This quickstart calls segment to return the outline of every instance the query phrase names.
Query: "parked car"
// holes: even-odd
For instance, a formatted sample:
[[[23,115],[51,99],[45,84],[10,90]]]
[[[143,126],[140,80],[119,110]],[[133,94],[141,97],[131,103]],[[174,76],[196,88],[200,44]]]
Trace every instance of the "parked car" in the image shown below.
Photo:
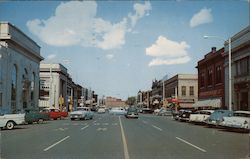
[[[50,119],[49,114],[45,113],[42,113],[37,110],[30,109],[26,109],[25,112],[25,122],[29,124],[32,124],[34,122],[41,123]]]
[[[105,107],[100,107],[99,109],[98,107],[97,113],[102,114],[100,113],[105,113],[106,111]]]
[[[139,118],[139,114],[137,109],[134,107],[130,107],[129,109],[128,107],[127,113],[125,115],[126,118],[137,118],[138,119]]]
[[[222,126],[230,128],[243,129],[250,130],[250,111],[235,111],[232,116],[227,117],[223,117],[222,122],[219,124]]]
[[[157,115],[162,116],[171,116],[172,114],[172,110],[167,109],[165,108],[161,108],[157,114]]]
[[[76,110],[71,112],[70,114],[70,118],[71,120],[75,120],[77,119],[82,120],[93,119],[94,114],[91,110],[91,108],[87,107],[77,107]]]
[[[191,114],[190,113],[189,121],[192,122],[197,123],[201,123],[205,122],[205,120],[215,111],[213,110],[199,110],[195,112]]]
[[[112,108],[109,112],[110,114],[115,115],[124,115],[128,112],[124,109],[126,108],[119,107],[116,107]]]
[[[181,121],[189,121],[190,115],[190,114],[194,113],[194,110],[183,110],[179,115],[178,120]]]
[[[225,117],[229,117],[233,115],[233,111],[225,110],[215,110],[205,121],[205,123],[211,126],[218,126],[222,121],[224,116]]]
[[[25,122],[25,115],[24,113],[20,114],[5,114],[1,112],[0,113],[0,126],[1,128],[5,128],[9,130],[13,129],[16,125],[24,124]]]
[[[45,108],[41,110],[41,112],[49,115],[50,119],[54,119],[55,120],[65,118],[68,116],[68,112],[60,111],[59,109],[53,108]]]
[[[152,114],[154,111],[150,108],[142,108],[142,113],[147,114]]]

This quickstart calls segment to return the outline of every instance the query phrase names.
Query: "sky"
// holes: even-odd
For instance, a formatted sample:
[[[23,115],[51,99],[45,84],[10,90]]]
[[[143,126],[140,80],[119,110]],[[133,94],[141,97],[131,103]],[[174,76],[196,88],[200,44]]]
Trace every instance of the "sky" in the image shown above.
[[[0,21],[8,21],[17,27],[34,40],[41,48],[41,55],[45,58],[44,62],[60,63],[67,67],[75,83],[79,84],[86,88],[93,90],[100,96],[112,96],[125,99],[129,96],[135,96],[139,90],[149,90],[154,79],[161,80],[165,75],[169,78],[179,73],[192,74],[197,74],[196,66],[198,61],[202,59],[214,46],[218,49],[223,47],[224,41],[219,39],[204,39],[203,35],[213,35],[221,37],[226,40],[246,27],[250,24],[250,0],[199,0],[195,1],[191,0],[153,1],[115,1],[21,1],[12,1],[0,2]]]

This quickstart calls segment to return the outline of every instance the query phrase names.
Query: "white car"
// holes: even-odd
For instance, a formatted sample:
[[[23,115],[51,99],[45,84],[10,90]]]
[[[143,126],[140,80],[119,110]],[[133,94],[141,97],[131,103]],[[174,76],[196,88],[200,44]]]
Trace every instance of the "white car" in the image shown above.
[[[126,108],[119,107],[116,107],[112,108],[109,112],[110,114],[117,115],[124,115],[128,112],[124,109]]]
[[[191,114],[190,113],[189,121],[192,122],[201,123],[205,122],[208,117],[215,111],[213,110],[200,110],[195,112]]]
[[[80,120],[93,119],[94,114],[91,110],[91,108],[87,107],[77,107],[77,108],[76,110],[71,112],[70,115],[70,119],[73,120],[78,119]]]
[[[106,112],[105,108],[100,108],[96,111],[99,113],[105,113]]]
[[[232,114],[234,115],[230,117],[223,117],[222,122],[219,124],[222,126],[232,128],[245,129],[250,130],[250,111],[236,111]]]
[[[9,130],[13,129],[15,126],[16,125],[24,124],[25,122],[25,114],[6,114],[0,113],[0,126],[1,128],[5,128]]]

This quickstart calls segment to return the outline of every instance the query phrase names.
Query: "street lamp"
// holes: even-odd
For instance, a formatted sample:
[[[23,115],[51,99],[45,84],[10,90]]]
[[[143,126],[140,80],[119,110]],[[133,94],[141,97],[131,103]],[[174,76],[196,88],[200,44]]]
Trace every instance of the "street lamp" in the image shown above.
[[[220,39],[224,41],[228,41],[228,43],[229,49],[228,47],[229,53],[228,57],[229,59],[228,63],[229,67],[229,93],[228,91],[229,95],[229,109],[231,112],[232,108],[232,87],[231,82],[232,84],[232,78],[231,74],[232,70],[231,65],[231,59],[232,61],[231,56],[231,38],[230,38],[227,40],[225,40],[225,39],[218,36],[209,36],[205,35],[204,38],[206,39],[211,38],[215,38]]]

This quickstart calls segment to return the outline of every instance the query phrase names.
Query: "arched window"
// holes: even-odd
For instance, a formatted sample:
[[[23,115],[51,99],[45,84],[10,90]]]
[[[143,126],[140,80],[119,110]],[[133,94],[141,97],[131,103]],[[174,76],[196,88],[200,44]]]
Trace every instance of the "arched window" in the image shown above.
[[[17,84],[17,66],[15,65],[13,65],[11,75],[11,110],[14,114],[16,111],[16,100]]]
[[[34,94],[35,84],[35,80],[36,76],[34,72],[33,72],[31,76],[31,89],[30,87],[31,93],[31,97],[30,95],[31,100],[31,104],[34,108],[34,103],[35,105],[34,101],[35,103],[34,98]]]
[[[28,104],[28,100],[29,90],[30,82],[28,78],[28,72],[26,68],[24,69],[24,73],[22,77],[23,79],[22,78],[23,82],[23,88],[22,93],[23,107],[24,109],[27,108]]]

